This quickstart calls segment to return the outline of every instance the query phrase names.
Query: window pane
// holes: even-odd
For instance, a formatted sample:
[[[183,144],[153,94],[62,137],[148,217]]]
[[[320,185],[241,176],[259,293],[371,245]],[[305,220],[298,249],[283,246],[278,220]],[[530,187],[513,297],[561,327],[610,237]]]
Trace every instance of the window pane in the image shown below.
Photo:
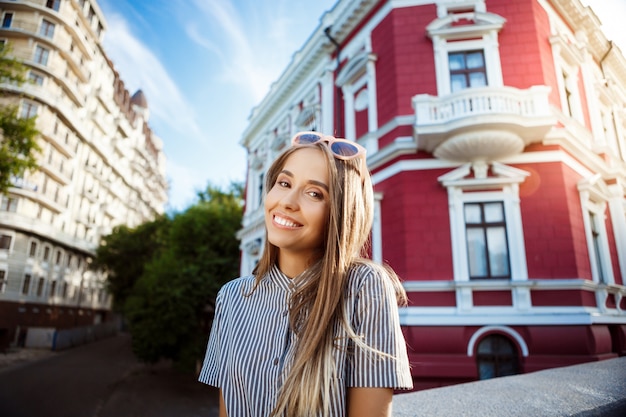
[[[504,227],[492,227],[487,229],[487,238],[489,250],[489,261],[491,268],[491,276],[509,276],[508,252],[506,242],[506,232]]]
[[[487,85],[486,74],[481,72],[475,72],[469,74],[470,84],[471,87],[482,87]]]
[[[483,53],[481,52],[471,52],[466,55],[466,60],[467,68],[472,69],[485,67],[484,62]]]
[[[488,203],[484,204],[485,218],[485,222],[489,223],[502,222],[504,221],[504,216],[502,203],[498,202],[493,203]]]
[[[484,234],[482,229],[474,228],[469,228],[467,231],[467,242],[469,266],[469,273],[471,277],[488,277],[485,251],[486,246],[484,239]]]
[[[481,208],[479,204],[465,204],[464,208],[465,214],[465,220],[467,224],[478,224],[482,223]]]
[[[13,14],[11,13],[5,13],[4,18],[3,16],[2,26],[3,28],[7,28],[11,27],[12,20]]]
[[[449,57],[449,69],[453,71],[458,70],[465,69],[465,58],[463,53],[458,53],[456,54],[450,54]]]
[[[0,249],[10,249],[11,243],[11,236],[5,235],[0,235]]]

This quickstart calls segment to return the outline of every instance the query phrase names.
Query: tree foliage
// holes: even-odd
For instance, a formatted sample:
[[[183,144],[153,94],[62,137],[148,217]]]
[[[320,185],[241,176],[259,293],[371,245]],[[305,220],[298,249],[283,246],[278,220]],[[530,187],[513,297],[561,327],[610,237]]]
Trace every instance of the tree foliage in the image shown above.
[[[18,106],[11,104],[0,105],[0,194],[6,194],[13,181],[12,178],[22,176],[25,171],[37,168],[36,153],[41,150],[36,141],[38,133],[36,126],[36,117],[28,118],[20,118],[18,114]],[[4,43],[0,48],[0,83],[20,85],[25,82],[26,66],[8,55],[10,50]]]
[[[115,304],[128,321],[133,343],[133,349],[137,357],[147,362],[155,362],[162,358],[171,359],[182,368],[190,370],[201,357],[206,345],[209,317],[219,288],[227,281],[237,276],[239,267],[239,244],[235,232],[241,227],[242,211],[242,186],[234,184],[228,192],[209,186],[205,192],[198,195],[200,201],[183,212],[141,226],[135,229],[117,228],[112,235],[105,238],[105,244],[98,249],[95,264],[109,272],[109,287],[116,300]]]

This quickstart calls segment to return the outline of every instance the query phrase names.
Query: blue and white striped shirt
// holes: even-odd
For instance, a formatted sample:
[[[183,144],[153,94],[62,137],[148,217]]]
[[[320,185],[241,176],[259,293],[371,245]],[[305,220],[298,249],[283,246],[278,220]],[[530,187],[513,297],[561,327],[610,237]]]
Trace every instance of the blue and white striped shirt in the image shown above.
[[[275,406],[278,394],[295,355],[296,337],[290,328],[288,314],[289,298],[296,288],[294,280],[288,278],[276,266],[261,281],[253,293],[247,297],[254,285],[254,276],[240,277],[224,285],[217,297],[216,312],[199,381],[221,388],[229,417],[267,417]],[[359,265],[349,273],[345,311],[346,319],[367,345],[388,354],[394,358],[374,354],[350,343],[350,349],[335,349],[334,353],[338,375],[332,385],[331,394],[332,416],[346,416],[346,387],[382,387],[398,389],[412,388],[412,382],[404,339],[400,328],[395,291],[389,279],[381,276],[371,266]],[[335,340],[348,340],[344,331],[335,324]]]

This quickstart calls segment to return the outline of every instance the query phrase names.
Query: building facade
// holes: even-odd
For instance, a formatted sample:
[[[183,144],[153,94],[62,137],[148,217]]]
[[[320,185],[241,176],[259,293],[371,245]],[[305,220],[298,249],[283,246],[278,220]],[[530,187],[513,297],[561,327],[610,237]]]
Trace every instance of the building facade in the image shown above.
[[[88,269],[102,235],[109,234],[116,225],[136,226],[163,213],[167,197],[163,143],[148,126],[149,112],[146,98],[140,90],[131,96],[102,47],[101,41],[106,27],[105,19],[95,0],[19,0],[0,2],[0,40],[11,48],[10,55],[27,65],[29,82],[19,86],[2,84],[2,104],[18,104],[22,117],[37,116],[38,141],[42,150],[39,156],[39,169],[15,180],[7,195],[1,197],[0,212],[0,348],[22,343],[29,327],[65,328],[110,320],[110,299],[104,288],[104,276]]]
[[[357,141],[369,150],[367,160],[377,194],[371,253],[374,260],[389,263],[403,279],[410,302],[401,312],[416,390],[615,357],[626,353],[626,61],[620,49],[606,38],[593,11],[576,0],[340,0],[320,18],[320,24],[258,106],[253,109],[241,142],[249,152],[246,204],[242,231],[242,274],[250,273],[260,256],[264,235],[262,200],[264,172],[296,131],[315,130]]]

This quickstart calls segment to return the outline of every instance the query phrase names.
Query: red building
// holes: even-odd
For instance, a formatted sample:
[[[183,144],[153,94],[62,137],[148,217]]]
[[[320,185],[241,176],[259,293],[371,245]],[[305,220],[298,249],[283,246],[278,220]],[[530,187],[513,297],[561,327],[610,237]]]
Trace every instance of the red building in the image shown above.
[[[479,0],[429,1],[341,0],[322,17],[317,28],[252,114],[241,143],[249,150],[246,207],[242,231],[242,273],[249,273],[258,259],[264,237],[262,199],[264,171],[297,130],[317,130],[357,141],[368,149],[368,163],[375,185],[377,209],[372,236],[372,257],[389,263],[403,279],[411,304],[401,312],[416,388],[421,389],[626,355],[626,60],[619,49],[602,34],[598,18],[577,0]]]

